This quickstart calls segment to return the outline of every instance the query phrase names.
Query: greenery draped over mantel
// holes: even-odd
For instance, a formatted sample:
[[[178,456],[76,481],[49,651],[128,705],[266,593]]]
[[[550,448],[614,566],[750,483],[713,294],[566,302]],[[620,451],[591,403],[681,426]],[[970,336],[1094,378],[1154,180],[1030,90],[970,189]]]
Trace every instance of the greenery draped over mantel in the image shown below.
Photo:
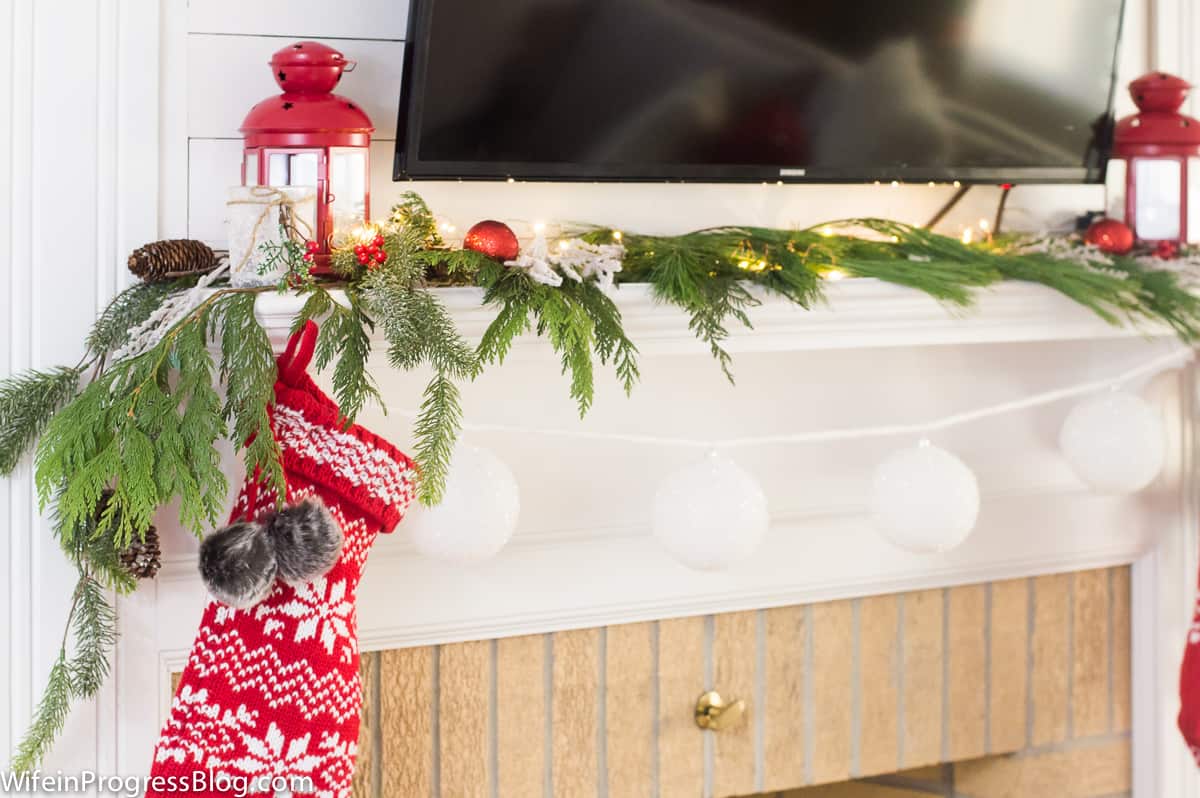
[[[996,239],[974,245],[885,219],[857,219],[801,230],[725,226],[676,236],[646,236],[600,228],[573,231],[568,245],[584,252],[623,246],[613,289],[596,279],[569,274],[550,250],[543,265],[565,279],[547,282],[525,267],[504,265],[474,251],[448,246],[425,202],[411,192],[369,234],[382,236],[386,261],[372,269],[359,264],[350,245],[334,253],[335,280],[312,279],[294,241],[267,254],[289,267],[277,288],[237,288],[218,282],[143,351],[130,357],[114,357],[164,301],[195,286],[196,277],[136,285],[118,295],[99,318],[85,342],[86,354],[76,365],[24,372],[0,383],[0,474],[8,475],[33,448],[35,480],[42,509],[51,512],[54,535],[79,571],[68,626],[31,728],[13,757],[16,770],[36,768],[65,722],[72,699],[94,696],[107,676],[116,623],[107,591],[130,592],[136,585],[118,555],[142,536],[161,507],[177,500],[181,525],[198,535],[217,524],[228,485],[215,444],[223,437],[244,446],[248,469],[258,468],[268,482],[283,482],[278,450],[267,428],[276,370],[272,347],[253,310],[258,291],[287,291],[304,298],[292,329],[311,319],[321,322],[314,365],[331,371],[333,391],[348,424],[368,402],[383,399],[367,366],[373,342],[381,340],[392,368],[431,371],[414,429],[423,503],[439,502],[462,418],[458,387],[503,362],[517,336],[532,332],[547,339],[560,359],[570,395],[583,417],[593,402],[597,368],[609,368],[628,394],[638,383],[638,347],[626,334],[614,296],[622,283],[650,283],[657,300],[683,308],[695,335],[705,342],[731,382],[734,364],[723,346],[733,325],[751,326],[758,288],[807,308],[823,301],[830,279],[870,277],[921,291],[953,307],[968,308],[979,290],[1008,279],[1041,283],[1083,305],[1111,324],[1167,325],[1189,343],[1200,335],[1200,300],[1187,289],[1181,269],[1146,257],[1110,257],[1073,239]],[[477,285],[493,318],[477,346],[461,336],[435,288],[447,285]]]

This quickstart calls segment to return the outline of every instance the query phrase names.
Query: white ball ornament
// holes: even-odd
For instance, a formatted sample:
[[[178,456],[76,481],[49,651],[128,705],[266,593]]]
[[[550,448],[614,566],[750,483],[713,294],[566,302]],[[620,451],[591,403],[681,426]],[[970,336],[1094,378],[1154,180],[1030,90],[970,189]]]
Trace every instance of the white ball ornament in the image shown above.
[[[945,552],[961,544],[974,528],[978,515],[980,498],[976,476],[959,458],[945,450],[923,441],[917,445],[894,453],[877,466],[873,480],[870,507],[873,522],[880,534],[901,549],[916,553]]]
[[[1165,434],[1161,415],[1139,396],[1121,391],[1113,391],[1084,400],[1070,411],[1060,431],[1060,449],[1075,473],[1094,490],[1101,493],[1120,494],[1136,492],[1151,483],[1162,470],[1165,459]]]
[[[455,448],[451,461],[442,502],[429,508],[414,502],[404,522],[413,543],[419,552],[432,558],[457,562],[473,562],[493,557],[509,542],[515,529],[520,509],[519,488],[512,472],[507,465],[489,450],[459,443]]]
[[[766,497],[754,477],[732,460],[713,452],[700,461],[680,469],[664,479],[655,496],[653,511],[653,533],[675,559],[690,568],[698,570],[717,570],[726,568],[749,556],[757,549],[765,535],[769,523]]]

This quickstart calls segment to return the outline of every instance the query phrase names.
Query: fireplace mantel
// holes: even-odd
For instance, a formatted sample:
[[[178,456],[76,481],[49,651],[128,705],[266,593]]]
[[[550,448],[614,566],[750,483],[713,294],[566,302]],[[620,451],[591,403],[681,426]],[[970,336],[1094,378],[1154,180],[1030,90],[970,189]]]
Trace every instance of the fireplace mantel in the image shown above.
[[[975,306],[960,308],[940,302],[923,293],[872,279],[849,279],[826,284],[827,303],[803,310],[788,300],[751,288],[761,304],[751,310],[752,330],[733,323],[728,348],[731,352],[760,352],[995,343],[1069,341],[1171,336],[1169,330],[1156,326],[1113,326],[1062,294],[1033,283],[1004,282],[977,292]],[[656,300],[648,284],[626,284],[611,293],[621,311],[627,332],[644,354],[707,354],[707,348],[688,331],[684,312]],[[483,290],[465,287],[431,289],[452,314],[460,330],[469,337],[478,339],[496,312],[482,306]],[[277,343],[284,340],[301,303],[290,295],[264,294],[258,300],[258,316]],[[545,347],[535,337],[527,336],[517,343],[516,350]]]
[[[694,451],[508,433],[472,433],[471,422],[496,422],[533,429],[655,433],[667,437],[693,437],[699,427],[714,438],[924,420],[1085,380],[1108,377],[1179,346],[1166,330],[1115,327],[1053,291],[1032,284],[1006,283],[981,293],[974,309],[952,309],[914,291],[864,279],[830,284],[828,304],[807,311],[770,296],[751,312],[753,330],[735,329],[730,339],[738,388],[730,388],[678,310],[658,304],[644,285],[623,286],[615,295],[630,335],[642,353],[643,382],[625,399],[608,373],[598,368],[596,405],[580,422],[548,343],[527,334],[503,365],[463,389],[468,439],[494,450],[511,465],[522,487],[522,516],[514,542],[493,561],[475,565],[446,564],[422,558],[406,543],[403,526],[376,545],[360,594],[360,636],[365,648],[391,648],[825,600],[1131,563],[1171,529],[1180,500],[1181,446],[1175,445],[1167,474],[1140,496],[1114,497],[1092,495],[1071,473],[1056,450],[1057,427],[1069,403],[986,421],[936,436],[935,442],[957,453],[977,471],[983,498],[980,524],[964,546],[945,555],[914,555],[893,548],[874,533],[866,516],[865,493],[872,466],[907,439],[760,448],[732,453],[762,482],[771,504],[772,527],[767,542],[751,560],[725,572],[694,572],[672,561],[649,534],[649,507],[658,479],[697,456]],[[160,595],[162,649],[181,659],[191,642],[192,627],[174,620],[196,616],[204,596],[194,565],[195,543],[181,534],[171,537]],[[361,421],[404,446],[426,374],[400,374],[387,366],[380,337],[371,364],[391,413],[369,407]],[[492,316],[475,288],[435,289],[465,335],[477,339]],[[266,293],[258,299],[259,318],[280,348],[301,302],[293,297]],[[1146,394],[1163,406],[1173,435],[1181,435],[1180,371],[1152,379]]]
[[[641,355],[642,381],[626,399],[607,370],[598,367],[596,405],[579,421],[556,357],[545,342],[527,334],[505,362],[463,389],[467,439],[493,450],[511,466],[522,488],[522,515],[514,541],[494,560],[471,566],[435,562],[419,556],[406,541],[403,527],[376,543],[359,594],[359,631],[363,650],[387,649],[806,603],[1135,563],[1135,687],[1146,724],[1164,736],[1174,661],[1170,641],[1186,630],[1195,549],[1187,519],[1193,511],[1192,368],[1165,372],[1131,386],[1163,409],[1171,439],[1167,471],[1150,489],[1131,497],[1094,496],[1076,479],[1057,452],[1057,433],[1069,401],[949,430],[933,438],[975,469],[983,493],[979,525],[963,547],[943,555],[918,556],[895,549],[874,534],[866,514],[866,488],[874,463],[913,440],[891,439],[740,449],[730,454],[759,479],[770,501],[772,528],[758,554],[726,572],[694,572],[671,560],[649,533],[649,509],[658,480],[698,455],[691,449],[565,439],[544,434],[471,431],[472,422],[536,429],[650,433],[665,437],[728,437],[922,421],[1084,381],[1108,378],[1180,347],[1168,330],[1115,327],[1053,291],[1031,284],[1007,283],[979,292],[975,308],[949,308],[917,292],[867,279],[829,284],[828,303],[806,311],[771,296],[751,311],[753,330],[733,329],[730,341],[738,387],[730,387],[679,311],[658,304],[645,286],[623,286],[614,297]],[[167,530],[165,566],[156,583],[123,602],[120,679],[126,684],[159,684],[143,711],[160,719],[168,706],[167,678],[185,661],[205,595],[195,568],[195,541],[177,530]],[[397,373],[386,365],[386,344],[379,336],[371,366],[391,412],[367,408],[359,421],[405,448],[426,375]],[[475,288],[435,289],[466,336],[477,339],[492,316]],[[258,316],[280,348],[300,304],[295,298],[267,293],[258,299]],[[148,647],[159,653],[155,665],[143,665]],[[238,473],[237,459],[226,451],[231,473]],[[152,734],[130,745],[153,745]]]

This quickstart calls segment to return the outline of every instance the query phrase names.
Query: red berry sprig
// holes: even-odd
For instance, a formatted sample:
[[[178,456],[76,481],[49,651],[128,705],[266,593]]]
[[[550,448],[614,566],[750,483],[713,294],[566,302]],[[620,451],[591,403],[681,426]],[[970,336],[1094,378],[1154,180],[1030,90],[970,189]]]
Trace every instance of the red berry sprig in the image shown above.
[[[1170,260],[1176,258],[1179,253],[1179,248],[1175,241],[1164,240],[1157,243],[1154,254],[1157,258],[1164,260]]]
[[[315,256],[319,248],[318,242],[311,240],[306,242],[305,249],[307,250],[303,256],[303,260],[309,263],[313,263],[315,259]]]
[[[359,264],[370,270],[379,269],[387,261],[387,253],[383,250],[384,240],[383,235],[377,235],[372,241],[366,244],[359,244],[354,247],[354,251]]]

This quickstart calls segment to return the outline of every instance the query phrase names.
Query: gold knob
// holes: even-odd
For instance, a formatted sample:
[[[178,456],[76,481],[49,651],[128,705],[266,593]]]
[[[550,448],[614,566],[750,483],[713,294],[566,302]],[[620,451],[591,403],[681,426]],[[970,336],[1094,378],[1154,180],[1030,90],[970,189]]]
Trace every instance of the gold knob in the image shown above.
[[[694,716],[696,724],[702,729],[714,731],[720,731],[731,728],[739,724],[745,715],[746,709],[745,701],[740,699],[728,701],[715,691],[707,691],[698,698],[695,708]]]

